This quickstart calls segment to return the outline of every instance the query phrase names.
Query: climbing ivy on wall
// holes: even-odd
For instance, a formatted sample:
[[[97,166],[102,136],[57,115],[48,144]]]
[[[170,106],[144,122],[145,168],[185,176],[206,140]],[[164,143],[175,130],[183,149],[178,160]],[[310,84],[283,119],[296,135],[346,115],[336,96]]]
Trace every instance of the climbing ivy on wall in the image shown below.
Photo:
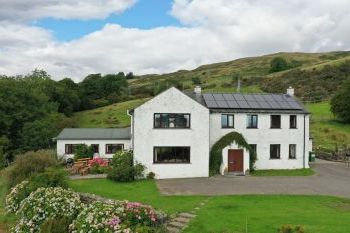
[[[230,132],[217,141],[213,146],[210,153],[209,168],[210,175],[220,174],[220,167],[222,163],[222,150],[227,146],[228,146],[234,142],[235,143],[236,143],[239,148],[244,148],[248,150],[250,155],[250,171],[254,171],[254,165],[257,158],[255,151],[252,149],[246,141],[242,134],[241,134],[237,132]]]

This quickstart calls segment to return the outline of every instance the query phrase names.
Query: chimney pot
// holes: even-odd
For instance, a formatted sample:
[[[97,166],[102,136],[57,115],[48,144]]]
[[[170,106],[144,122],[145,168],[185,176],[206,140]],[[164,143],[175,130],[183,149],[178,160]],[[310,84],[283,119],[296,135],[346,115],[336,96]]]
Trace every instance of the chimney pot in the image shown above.
[[[294,96],[294,88],[292,86],[288,86],[290,87],[287,89],[287,95],[292,96]]]
[[[199,86],[195,86],[194,91],[195,94],[201,94],[201,87]]]

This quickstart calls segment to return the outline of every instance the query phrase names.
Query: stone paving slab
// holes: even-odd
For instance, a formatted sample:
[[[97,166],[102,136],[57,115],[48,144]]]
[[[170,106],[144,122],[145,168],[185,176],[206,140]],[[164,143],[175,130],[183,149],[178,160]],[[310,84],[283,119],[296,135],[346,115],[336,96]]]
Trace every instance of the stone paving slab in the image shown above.
[[[255,194],[277,194],[306,195],[329,195],[350,198],[350,168],[344,163],[331,162],[318,160],[310,165],[314,169],[316,174],[312,176],[305,176],[299,177],[295,176],[283,177],[256,177],[252,176],[240,177],[230,177],[218,176],[206,178],[173,179],[161,180],[157,181],[158,188],[163,195],[232,195]]]

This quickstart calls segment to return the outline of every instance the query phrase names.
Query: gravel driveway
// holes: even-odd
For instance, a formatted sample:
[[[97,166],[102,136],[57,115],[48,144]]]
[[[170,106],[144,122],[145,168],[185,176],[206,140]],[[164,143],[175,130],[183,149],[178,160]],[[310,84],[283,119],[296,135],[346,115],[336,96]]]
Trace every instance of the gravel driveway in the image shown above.
[[[298,177],[254,177],[250,176],[242,177],[227,177],[221,176],[206,178],[174,179],[162,180],[158,180],[157,183],[160,192],[165,195],[226,195],[249,194],[295,194],[318,195],[329,195],[350,198],[350,168],[348,168],[346,164],[318,160],[310,165],[314,169],[316,174],[312,176]]]

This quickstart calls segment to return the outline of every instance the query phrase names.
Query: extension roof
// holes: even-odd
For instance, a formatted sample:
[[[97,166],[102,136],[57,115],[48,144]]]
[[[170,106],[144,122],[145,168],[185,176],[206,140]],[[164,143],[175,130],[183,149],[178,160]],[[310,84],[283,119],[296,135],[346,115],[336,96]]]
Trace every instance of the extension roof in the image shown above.
[[[56,140],[76,140],[85,139],[90,140],[119,139],[123,139],[127,140],[131,138],[131,132],[130,127],[126,128],[67,128],[63,129],[61,133],[57,136]]]

